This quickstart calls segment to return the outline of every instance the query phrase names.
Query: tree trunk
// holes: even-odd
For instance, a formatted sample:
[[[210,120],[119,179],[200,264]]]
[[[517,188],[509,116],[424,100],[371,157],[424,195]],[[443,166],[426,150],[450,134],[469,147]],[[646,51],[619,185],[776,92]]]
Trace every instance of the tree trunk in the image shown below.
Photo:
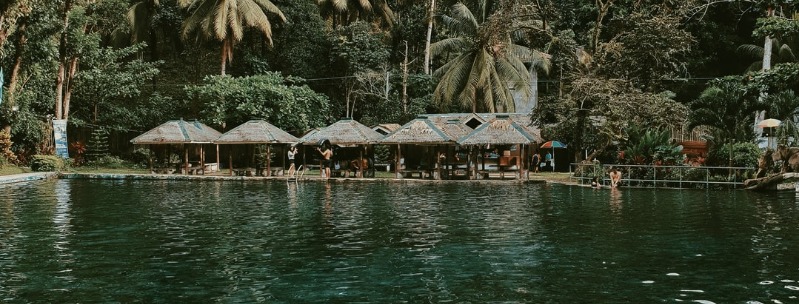
[[[428,17],[429,18],[428,23],[428,27],[426,37],[425,53],[424,64],[424,73],[430,76],[430,62],[431,56],[430,49],[431,39],[433,27],[433,22],[435,11],[435,0],[431,0],[430,10]]]
[[[15,59],[15,63],[12,69],[9,82],[8,91],[8,101],[9,105],[13,107],[14,103],[14,98],[16,87],[18,80],[19,72],[21,68],[23,52],[27,40],[26,35],[26,30],[27,18],[23,16],[20,20],[18,28],[19,38],[16,45]]]
[[[66,79],[65,90],[63,98],[63,119],[68,119],[70,107],[71,94],[74,88],[74,78],[76,74],[79,59],[76,57],[71,59],[70,64],[69,70],[67,72]]]
[[[226,55],[227,50],[226,43],[223,41],[221,52],[221,60],[220,67],[221,65],[220,72],[221,70],[221,75],[224,76],[226,75],[226,61],[227,53]]]
[[[408,67],[408,48],[407,41],[405,41],[405,53],[403,65],[403,90],[402,97],[403,115],[407,115],[408,111],[407,109],[408,105],[407,94],[407,89]]]
[[[0,15],[0,49],[3,46],[7,37],[7,27],[4,27],[5,16],[1,14]]]
[[[63,117],[62,111],[63,103],[62,104],[63,96],[64,72],[65,72],[64,63],[59,60],[58,71],[57,69],[56,89],[55,112],[55,119],[62,119]]]
[[[764,43],[762,65],[762,71],[770,70],[771,66],[772,44],[773,44],[772,40],[770,36],[766,36]],[[756,111],[755,114],[754,126],[753,127],[757,138],[760,138],[762,134],[763,129],[757,126],[761,121],[765,119],[765,111]],[[773,7],[769,6],[766,13],[766,18],[772,18],[774,14],[774,10]],[[760,103],[767,97],[767,93],[761,92],[759,98]],[[758,145],[763,149],[762,144]]]
[[[601,0],[596,0],[596,4],[598,11],[596,22],[592,39],[592,53],[595,54],[598,48],[599,40],[601,32],[602,24],[603,20],[607,15],[610,7],[613,3],[613,0],[605,0],[605,3]]]
[[[65,119],[64,114],[64,96],[65,66],[67,63],[67,35],[69,23],[69,15],[72,5],[72,0],[66,0],[64,4],[63,12],[63,28],[59,42],[58,57],[58,66],[56,84],[55,119]]]

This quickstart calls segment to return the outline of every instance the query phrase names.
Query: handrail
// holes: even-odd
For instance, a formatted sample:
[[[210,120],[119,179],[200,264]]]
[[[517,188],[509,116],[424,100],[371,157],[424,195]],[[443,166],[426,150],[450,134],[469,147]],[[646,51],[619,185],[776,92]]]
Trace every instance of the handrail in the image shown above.
[[[571,163],[569,167],[570,179],[574,179],[582,183],[592,180],[596,176],[603,176],[600,180],[603,184],[609,184],[607,173],[611,167],[620,168],[623,172],[622,185],[637,187],[652,187],[683,188],[692,185],[703,185],[706,189],[713,185],[726,185],[732,188],[741,187],[745,179],[746,171],[750,170],[754,172],[758,169],[754,167],[732,167],[698,166],[660,165],[634,165],[587,163]],[[630,170],[647,170],[636,173],[643,174],[645,178],[630,178]],[[590,171],[577,177],[578,167],[580,172]],[[596,166],[601,166],[601,172],[596,172]]]

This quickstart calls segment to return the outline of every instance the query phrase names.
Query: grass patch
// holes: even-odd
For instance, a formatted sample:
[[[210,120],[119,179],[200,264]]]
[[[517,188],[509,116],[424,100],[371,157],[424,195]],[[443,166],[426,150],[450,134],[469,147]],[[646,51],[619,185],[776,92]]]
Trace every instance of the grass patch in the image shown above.
[[[33,172],[28,168],[24,167],[19,167],[12,165],[5,165],[0,168],[0,176],[11,175],[18,174],[29,173]]]

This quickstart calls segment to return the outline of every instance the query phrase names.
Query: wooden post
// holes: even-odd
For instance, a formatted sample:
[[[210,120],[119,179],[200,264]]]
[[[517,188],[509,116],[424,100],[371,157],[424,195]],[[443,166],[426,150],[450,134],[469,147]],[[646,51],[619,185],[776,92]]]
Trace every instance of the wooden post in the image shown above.
[[[358,160],[360,163],[360,165],[358,167],[358,174],[360,174],[362,179],[364,177],[363,174],[363,147],[362,147],[358,149]]]
[[[402,159],[401,152],[401,145],[399,144],[397,144],[397,154],[396,159],[395,176],[396,178],[400,178],[402,177],[401,160]]]
[[[171,156],[172,146],[170,143],[167,147],[167,170],[169,170],[171,169]],[[166,171],[168,172],[170,171]]]
[[[202,175],[205,175],[205,158],[204,147],[201,143],[200,148],[200,169],[202,173]]]
[[[188,175],[189,162],[188,157],[188,145],[186,144],[184,144],[184,168],[185,172],[184,174]]]
[[[524,152],[524,146],[523,144],[519,144],[519,160],[518,158],[516,162],[517,168],[517,172],[516,179],[521,179],[522,175],[523,168]]]
[[[218,170],[221,169],[220,156],[220,151],[219,146],[220,145],[216,144],[216,165]]]
[[[233,153],[232,152],[233,146],[231,145],[229,145],[229,166],[230,176],[232,176],[234,175],[232,157]]]
[[[443,179],[442,176],[442,170],[441,168],[442,164],[440,160],[439,153],[441,153],[441,149],[439,145],[435,146],[436,154],[435,152],[436,157],[435,161],[436,165],[436,175],[437,173],[436,179]],[[446,156],[447,152],[445,150],[444,154],[446,158]]]
[[[269,144],[267,144],[266,160],[267,164],[267,168],[266,176],[271,176],[271,145]]]
[[[153,153],[152,148],[152,144],[149,144],[148,147],[148,160],[149,168],[151,172],[151,174],[154,173],[153,158],[152,160]]]
[[[300,148],[302,148],[302,168],[303,170],[307,170],[308,168],[308,157],[305,152],[305,145],[301,145]],[[295,155],[294,157],[296,157]]]

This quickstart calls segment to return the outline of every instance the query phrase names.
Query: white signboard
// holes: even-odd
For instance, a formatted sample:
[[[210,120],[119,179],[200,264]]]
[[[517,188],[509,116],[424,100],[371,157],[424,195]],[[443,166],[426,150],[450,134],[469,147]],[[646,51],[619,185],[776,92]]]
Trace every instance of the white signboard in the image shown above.
[[[53,120],[53,126],[55,146],[55,151],[56,155],[65,158],[69,158],[68,152],[67,137],[67,132],[66,134],[67,126],[67,120]]]

